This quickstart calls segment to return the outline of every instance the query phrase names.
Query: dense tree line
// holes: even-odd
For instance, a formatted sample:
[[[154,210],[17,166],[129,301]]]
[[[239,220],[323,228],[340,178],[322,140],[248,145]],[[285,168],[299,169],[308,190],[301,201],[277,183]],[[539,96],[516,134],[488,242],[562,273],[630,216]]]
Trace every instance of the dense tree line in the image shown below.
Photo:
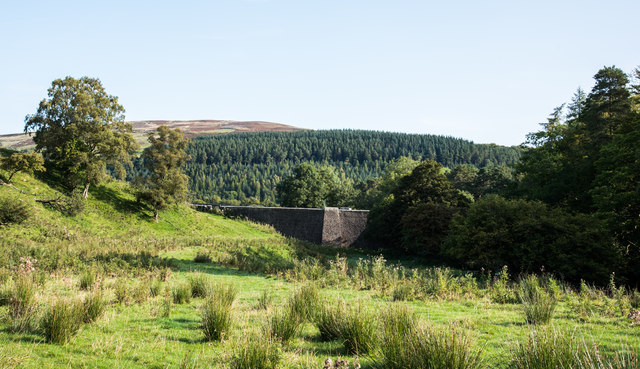
[[[185,170],[191,181],[191,191],[193,198],[207,202],[218,202],[271,205],[278,203],[276,187],[284,177],[289,176],[300,163],[310,163],[315,166],[329,165],[335,168],[336,175],[354,186],[381,175],[390,161],[407,156],[420,159],[433,159],[448,167],[464,164],[470,164],[477,167],[496,166],[515,163],[520,155],[520,149],[493,145],[476,144],[466,140],[442,136],[351,130],[247,133],[196,138],[187,151],[193,160],[185,165]]]
[[[594,87],[588,94],[579,89],[569,106],[562,105],[556,109],[540,131],[528,135],[520,161],[515,166],[515,172],[499,166],[479,169],[469,165],[458,165],[447,173],[436,162],[426,161],[402,176],[378,196],[370,215],[368,235],[385,246],[431,257],[446,258],[465,267],[498,270],[506,265],[515,273],[547,270],[575,283],[582,279],[605,284],[613,271],[619,280],[636,286],[640,281],[640,81],[640,70],[635,70],[630,77],[617,67],[605,67],[596,73]]]

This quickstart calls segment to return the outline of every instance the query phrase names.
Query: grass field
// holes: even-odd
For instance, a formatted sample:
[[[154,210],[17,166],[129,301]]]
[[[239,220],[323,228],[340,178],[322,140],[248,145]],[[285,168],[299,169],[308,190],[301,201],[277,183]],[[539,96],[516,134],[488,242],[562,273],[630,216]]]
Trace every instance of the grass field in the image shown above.
[[[512,367],[517,346],[528,342],[532,331],[542,328],[526,324],[522,305],[513,299],[518,287],[504,277],[473,275],[442,268],[407,267],[358,251],[349,251],[336,258],[336,251],[286,239],[268,227],[241,220],[231,220],[178,205],[160,213],[161,221],[154,224],[151,213],[136,203],[128,185],[115,182],[94,189],[83,213],[73,217],[62,214],[59,210],[33,202],[33,198],[57,198],[61,193],[31,176],[16,175],[15,185],[26,193],[0,185],[0,196],[16,197],[29,204],[32,214],[24,224],[0,226],[0,303],[0,367],[39,368],[238,368],[242,351],[265,343],[268,321],[279,314],[288,314],[293,298],[305,286],[316,286],[320,303],[309,305],[309,317],[296,321],[297,328],[289,341],[267,340],[266,344],[280,360],[275,368],[323,368],[325,358],[355,360],[364,368],[385,368],[383,353],[384,318],[392,305],[406,306],[430,329],[470,338],[469,351],[479,351],[481,365],[456,367]],[[549,288],[558,303],[549,326],[561,335],[570,335],[589,346],[595,342],[602,356],[639,348],[640,330],[625,314],[636,302],[631,291],[600,290],[585,286],[575,291],[559,284]],[[357,310],[379,343],[357,356],[346,348],[345,337],[323,342],[315,315],[324,308],[341,304]],[[48,343],[44,317],[56,301],[84,302],[95,293],[103,297],[104,311],[92,322],[80,324],[66,343]],[[223,285],[236,287],[237,295],[231,307],[231,324],[220,341],[207,341],[202,329],[203,307],[208,298],[195,293],[198,280],[202,286]],[[17,315],[15,304],[17,287],[25,274],[34,292],[25,314]],[[178,303],[176,297],[181,287],[188,288],[189,302]],[[25,257],[37,260],[34,270],[25,270]]]

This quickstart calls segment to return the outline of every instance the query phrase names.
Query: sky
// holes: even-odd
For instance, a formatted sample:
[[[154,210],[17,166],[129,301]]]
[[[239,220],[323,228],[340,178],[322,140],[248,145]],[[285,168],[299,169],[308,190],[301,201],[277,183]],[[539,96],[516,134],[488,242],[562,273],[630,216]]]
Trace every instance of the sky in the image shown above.
[[[315,129],[359,129],[448,135],[483,143],[517,145],[523,142],[527,133],[536,131],[555,107],[570,100],[578,86],[588,91],[593,86],[592,77],[601,67],[614,65],[629,73],[640,64],[638,17],[640,1],[512,1],[436,1],[316,0],[138,1],[57,1],[37,2],[25,0],[0,3],[0,134],[23,132],[25,115],[33,114],[54,79],[67,77],[98,77],[109,94],[117,96],[126,110],[126,120],[176,120],[209,119],[270,121]]]

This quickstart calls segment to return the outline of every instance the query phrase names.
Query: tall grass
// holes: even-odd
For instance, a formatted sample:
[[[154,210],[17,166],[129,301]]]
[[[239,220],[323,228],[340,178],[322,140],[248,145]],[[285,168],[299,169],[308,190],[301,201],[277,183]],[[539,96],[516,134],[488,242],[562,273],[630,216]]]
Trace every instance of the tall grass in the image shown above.
[[[482,367],[482,363],[480,351],[475,349],[468,335],[455,328],[439,329],[432,327],[427,327],[419,323],[415,315],[410,312],[406,306],[394,305],[384,312],[382,320],[381,357],[380,366],[387,369],[425,369],[432,368],[473,369]]]
[[[274,369],[279,368],[282,357],[282,351],[278,341],[273,339],[270,335],[261,335],[243,338],[242,340],[235,343],[230,364],[231,369]]]
[[[188,276],[188,282],[190,286],[191,290],[192,297],[196,298],[199,297],[206,297],[208,290],[209,286],[211,282],[207,275],[200,273],[196,273]]]
[[[80,323],[83,318],[83,313],[76,303],[68,300],[56,300],[46,309],[40,325],[43,331],[46,341],[52,343],[66,343],[76,334],[80,327]]]
[[[216,341],[220,340],[229,332],[232,325],[232,312],[231,305],[226,304],[223,300],[214,298],[213,296],[209,296],[205,301],[201,309],[201,325],[206,341]]]
[[[272,303],[273,297],[272,290],[268,289],[263,290],[263,291],[258,299],[257,308],[260,309],[266,310],[270,307]]]
[[[206,295],[211,297],[214,299],[219,301],[226,306],[231,306],[235,300],[238,292],[236,287],[231,284],[217,284],[209,284],[206,291]]]
[[[312,321],[316,310],[317,310],[319,298],[319,294],[318,289],[315,284],[309,283],[297,288],[288,299],[288,307],[298,317],[300,321]]]
[[[26,274],[18,273],[14,279],[13,288],[9,297],[9,309],[11,318],[18,318],[23,316],[33,305],[35,298],[36,285],[31,274]]]
[[[301,324],[301,318],[290,308],[286,308],[279,310],[275,310],[269,318],[263,330],[265,335],[269,335],[275,339],[283,342],[288,342],[297,332]]]
[[[86,290],[91,289],[96,281],[96,275],[94,271],[90,269],[86,269],[80,276],[79,283],[79,288],[82,290]]]
[[[189,283],[181,283],[174,285],[171,289],[171,294],[173,299],[173,303],[178,304],[182,304],[189,303],[191,299],[192,293],[191,287]]]
[[[82,321],[85,323],[89,323],[93,322],[99,318],[103,314],[106,307],[106,302],[103,297],[102,290],[96,289],[85,297],[82,303]]]
[[[326,300],[321,303],[314,317],[314,322],[318,329],[319,329],[322,341],[330,341],[339,339],[341,329],[345,324],[344,320],[346,316],[346,305],[344,301],[340,300]]]
[[[547,324],[552,318],[557,303],[555,298],[540,285],[538,277],[530,275],[521,279],[519,285],[518,295],[521,301],[525,315],[525,319],[528,324]]]
[[[378,320],[375,312],[366,308],[360,303],[346,306],[344,318],[340,322],[341,324],[338,329],[339,336],[338,339],[342,341],[345,348],[349,353],[356,354],[367,354],[373,352],[377,344]]]

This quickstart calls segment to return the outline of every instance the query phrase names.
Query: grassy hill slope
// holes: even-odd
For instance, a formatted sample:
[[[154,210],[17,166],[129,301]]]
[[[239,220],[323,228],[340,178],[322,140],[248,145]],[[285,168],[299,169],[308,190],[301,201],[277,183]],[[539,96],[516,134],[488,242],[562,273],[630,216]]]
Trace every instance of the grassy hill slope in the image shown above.
[[[150,212],[137,204],[127,183],[114,182],[92,189],[84,212],[72,217],[33,199],[58,199],[64,194],[32,176],[17,174],[14,181],[16,189],[0,185],[0,197],[19,199],[28,205],[32,215],[24,224],[0,225],[0,368],[45,368],[322,368],[326,357],[358,360],[364,369],[380,368],[386,347],[383,342],[390,312],[406,306],[417,315],[416,327],[424,325],[446,345],[437,352],[453,359],[479,351],[482,362],[463,367],[471,369],[507,367],[514,357],[520,357],[538,331],[552,345],[565,338],[590,349],[595,341],[605,356],[639,349],[640,331],[618,310],[627,308],[633,297],[624,293],[618,296],[584,286],[578,293],[559,283],[552,288],[559,304],[549,326],[525,324],[523,308],[516,298],[517,285],[502,275],[474,275],[446,268],[408,267],[348,251],[336,257],[336,250],[313,246],[285,238],[268,227],[241,220],[230,220],[217,215],[196,212],[185,206],[174,206],[160,213],[161,222],[154,224]],[[99,295],[104,309],[93,321],[81,324],[67,343],[49,343],[46,317],[59,302],[71,304],[71,321],[84,320],[87,301]],[[205,302],[220,297],[225,285],[238,292],[230,308],[231,323],[221,341],[207,341],[202,330]],[[254,348],[265,348],[281,359],[276,366],[238,365]],[[281,344],[280,338],[268,339],[274,326],[289,319],[296,327],[290,340]],[[334,317],[340,337],[325,340],[318,317]],[[371,343],[371,349],[356,355],[346,347],[350,334]],[[31,296],[25,309],[18,315],[17,296]],[[37,258],[34,270],[25,270],[25,257]],[[289,318],[295,306],[308,314]],[[403,336],[397,348],[401,349],[411,336]],[[264,357],[255,361],[265,365]]]

